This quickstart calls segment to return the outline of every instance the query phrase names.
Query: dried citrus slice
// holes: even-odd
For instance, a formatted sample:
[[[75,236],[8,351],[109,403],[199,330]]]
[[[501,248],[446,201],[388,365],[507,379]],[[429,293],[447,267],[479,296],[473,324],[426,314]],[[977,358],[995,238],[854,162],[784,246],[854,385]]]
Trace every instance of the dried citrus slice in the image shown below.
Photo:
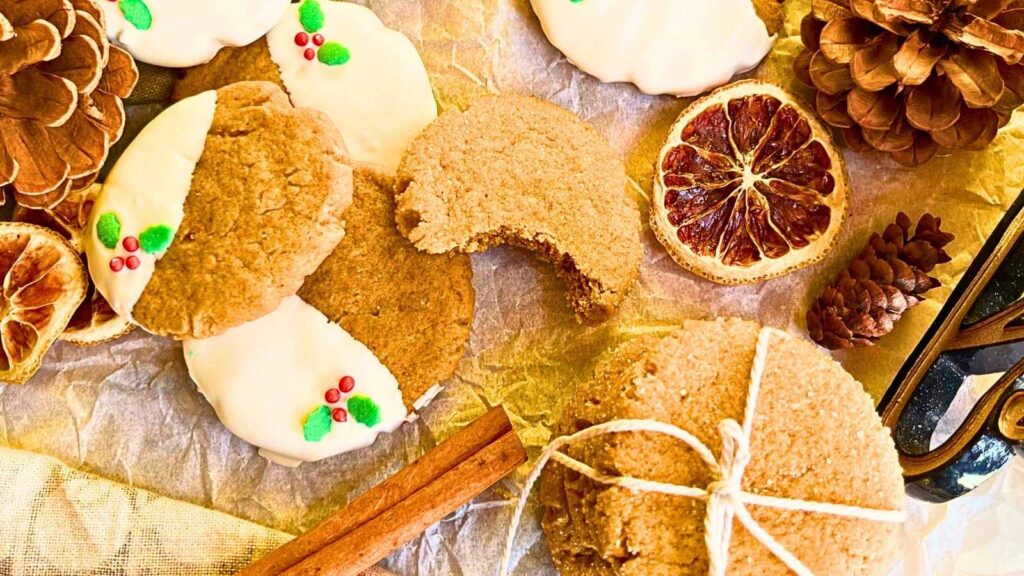
[[[14,208],[13,217],[15,221],[39,225],[59,233],[80,253],[84,251],[82,243],[82,239],[93,204],[100,188],[99,184],[94,184],[83,189],[70,192],[63,200],[52,207],[41,209],[33,209],[18,205]]]
[[[818,261],[831,249],[845,216],[849,185],[843,161],[827,130],[797,97],[772,84],[750,79],[724,87],[690,105],[677,120],[659,157],[652,204],[652,229],[676,262],[700,276],[725,284],[755,282],[782,275]]]
[[[97,291],[90,279],[86,297],[73,315],[66,329],[61,336],[61,339],[77,346],[91,346],[112,341],[128,334],[133,331],[134,327],[129,321],[116,314],[105,298]]]
[[[16,205],[13,215],[15,221],[39,225],[59,233],[71,244],[84,260],[84,251],[82,239],[95,198],[100,189],[100,185],[94,185],[81,190],[72,192],[63,200],[51,208],[41,209],[31,209]],[[75,312],[61,338],[66,341],[79,346],[88,346],[103,343],[120,337],[132,331],[133,325],[116,314],[104,298],[94,287],[89,278],[86,298]]]
[[[39,226],[24,223],[2,222],[0,226],[0,274],[3,278],[3,288],[0,300],[0,381],[18,383],[26,382],[39,368],[42,358],[67,325],[75,310],[84,299],[87,287],[87,277],[84,266],[72,246],[57,233]]]

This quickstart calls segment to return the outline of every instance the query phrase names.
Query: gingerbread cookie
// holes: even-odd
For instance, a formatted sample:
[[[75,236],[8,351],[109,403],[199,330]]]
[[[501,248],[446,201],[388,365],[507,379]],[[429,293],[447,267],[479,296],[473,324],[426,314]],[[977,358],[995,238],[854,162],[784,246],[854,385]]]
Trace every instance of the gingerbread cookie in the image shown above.
[[[501,243],[524,247],[551,261],[569,286],[569,299],[582,322],[595,323],[606,320],[615,310],[638,276],[642,252],[639,208],[626,194],[627,180],[622,160],[596,131],[569,112],[549,102],[522,96],[485,97],[472,103],[466,111],[447,111],[415,140],[399,168],[397,185],[397,221],[400,229],[419,249],[436,254],[449,251],[476,252]]]
[[[324,458],[370,445],[379,432],[391,432],[407,419],[407,414],[431,399],[439,384],[451,377],[464,352],[473,320],[474,296],[469,256],[458,254],[430,255],[418,251],[395,231],[391,177],[373,167],[355,169],[353,204],[346,212],[346,236],[316,272],[308,278],[297,297],[287,298],[278,311],[214,338],[184,341],[185,358],[191,375],[226,427],[239,437],[261,448],[261,454],[286,466]],[[380,419],[368,418],[362,413],[376,404]]]
[[[338,130],[320,112],[293,108],[284,94],[271,83],[240,83],[182,101],[167,109],[140,133],[114,167],[94,204],[85,243],[90,272],[97,288],[117,313],[153,333],[179,338],[208,337],[273,311],[283,298],[296,292],[308,274],[315,270],[344,234],[343,212],[351,202],[351,170]]]
[[[769,52],[776,34],[781,30],[782,16],[777,0],[755,0],[757,11],[751,0],[647,0],[640,2],[625,0],[530,0],[550,42],[579,68],[605,82],[631,82],[646,93],[691,96],[726,83],[735,75],[755,67]]]
[[[886,575],[897,549],[904,494],[901,471],[893,443],[863,388],[836,363],[809,343],[747,321],[689,321],[665,338],[648,337],[631,342],[608,357],[590,382],[578,388],[554,433],[559,437],[614,421],[642,420],[669,423],[697,437],[720,466],[741,466],[736,491],[786,500],[793,511],[749,501],[744,507],[765,532],[816,575]],[[709,505],[706,499],[606,486],[554,462],[541,475],[540,494],[546,510],[543,524],[555,562],[562,575],[680,574],[698,576],[709,574],[705,519]],[[718,477],[700,453],[678,437],[648,432],[618,432],[581,440],[562,449],[568,456],[606,474],[711,490],[738,479]],[[747,522],[736,515],[726,551],[728,575],[787,575],[793,572],[746,529]],[[807,502],[857,507],[844,515],[808,510]],[[725,438],[749,437],[749,452]],[[730,462],[721,457],[727,442],[736,458]],[[742,499],[724,490],[715,497]]]
[[[327,113],[340,129],[353,161],[376,163],[393,171],[411,140],[437,116],[437,107],[426,70],[413,44],[400,32],[387,28],[371,10],[354,3],[305,0],[300,4],[293,4],[278,24],[261,40],[245,48],[225,50],[208,64],[189,70],[176,87],[175,97],[180,98],[240,80],[262,80],[275,82],[285,90],[296,105],[317,109]]]
[[[111,40],[127,49],[138,60],[155,65],[178,68],[196,65],[209,61],[221,49],[228,46],[245,46],[260,38],[279,20],[291,1],[289,0],[97,0],[104,10],[107,33]]]
[[[398,379],[407,405],[411,405],[434,385],[451,377],[463,355],[472,325],[475,300],[470,259],[467,255],[452,253],[437,255],[420,252],[396,230],[394,222],[393,177],[378,169],[365,166],[355,168],[353,204],[346,213],[346,236],[334,251],[306,281],[297,294],[372,350]]]

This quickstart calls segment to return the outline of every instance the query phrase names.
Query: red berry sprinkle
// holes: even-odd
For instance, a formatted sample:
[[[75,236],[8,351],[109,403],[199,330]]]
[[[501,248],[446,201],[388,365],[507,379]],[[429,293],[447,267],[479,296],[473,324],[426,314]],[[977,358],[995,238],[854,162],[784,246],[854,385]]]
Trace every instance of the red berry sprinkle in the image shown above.
[[[125,250],[129,252],[136,252],[139,248],[139,242],[137,238],[133,236],[128,236],[123,240],[122,244]]]
[[[333,404],[338,402],[341,398],[341,391],[335,388],[330,388],[325,394],[325,399],[329,404]]]
[[[323,36],[321,34],[317,33],[312,38],[312,42],[317,46],[321,46],[324,44],[325,40]]]
[[[109,264],[110,268],[113,272],[120,272],[124,268],[125,264],[124,260],[119,257],[115,257],[111,259]]]
[[[299,32],[295,37],[294,41],[296,45],[301,46],[306,46],[310,40],[309,35],[305,32]]]
[[[125,261],[126,266],[131,270],[135,270],[139,267],[141,263],[140,259],[136,256],[133,255],[128,257]]]
[[[312,48],[308,48],[304,51],[303,55],[305,59],[310,60],[310,61],[314,59],[316,55],[316,51]]]
[[[346,375],[340,379],[338,387],[342,393],[349,393],[354,389],[355,385],[355,381],[353,377]]]
[[[333,420],[340,423],[347,421],[347,413],[345,409],[339,407],[332,410],[332,416]]]

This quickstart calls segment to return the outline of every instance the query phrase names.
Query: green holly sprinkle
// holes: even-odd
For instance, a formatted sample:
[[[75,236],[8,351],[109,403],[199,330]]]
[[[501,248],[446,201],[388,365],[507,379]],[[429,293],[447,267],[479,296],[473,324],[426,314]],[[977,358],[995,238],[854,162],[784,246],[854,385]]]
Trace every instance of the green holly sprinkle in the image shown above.
[[[144,252],[151,254],[157,254],[162,252],[167,249],[173,239],[174,231],[168,226],[161,224],[148,227],[139,236],[139,243]]]
[[[120,239],[121,229],[121,224],[119,219],[115,213],[109,212],[101,215],[97,221],[96,228],[97,237],[104,246],[109,249],[115,249]]]
[[[145,31],[150,29],[152,25],[152,15],[144,0],[119,0],[119,7],[126,21],[139,30]]]
[[[380,408],[371,398],[361,395],[357,395],[348,399],[347,404],[348,411],[356,421],[368,427],[374,426],[381,422]]]
[[[318,442],[331,431],[333,421],[330,408],[325,405],[320,405],[306,415],[303,421],[303,430],[304,440],[311,442]]]
[[[311,34],[319,31],[324,26],[325,16],[318,0],[304,0],[299,9],[299,20],[305,31]]]
[[[331,66],[343,65],[349,61],[351,56],[349,49],[337,42],[326,42],[319,50],[317,57],[321,63]]]

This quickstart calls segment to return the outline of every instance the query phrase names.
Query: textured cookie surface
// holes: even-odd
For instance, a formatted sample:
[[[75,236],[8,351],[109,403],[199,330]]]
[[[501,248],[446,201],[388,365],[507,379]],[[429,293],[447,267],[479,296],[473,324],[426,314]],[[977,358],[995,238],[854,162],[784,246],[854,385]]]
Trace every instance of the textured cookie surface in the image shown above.
[[[837,364],[806,342],[773,334],[754,420],[750,462],[744,477],[743,490],[767,495],[890,510],[900,510],[904,499],[901,473],[893,444],[862,387]],[[690,321],[664,339],[650,337],[632,341],[609,356],[590,382],[577,390],[554,433],[566,435],[601,422],[630,418],[662,420],[693,433],[718,456],[721,444],[717,423],[726,418],[742,421],[759,326],[747,321],[723,320],[712,322]],[[556,464],[550,464],[543,474],[540,491],[546,511],[543,523],[556,564],[562,575],[707,575],[708,571],[704,532],[705,502],[684,498],[627,491],[598,485]],[[898,526],[803,512],[785,512],[751,505],[747,507],[762,527],[817,574],[886,575],[896,549]],[[578,444],[566,452],[604,472],[703,488],[713,480],[705,464],[683,443],[646,433],[623,433]],[[737,523],[734,527],[727,574],[757,576],[790,574],[789,570]]]
[[[639,210],[627,195],[623,161],[595,130],[561,107],[538,99],[520,96],[494,96],[474,101],[465,112],[451,111],[442,115],[414,141],[399,168],[396,186],[398,228],[420,249],[432,253],[481,251],[493,245],[508,244],[529,248],[552,262],[569,285],[569,299],[581,320],[591,323],[601,322],[613,313],[637,277],[642,253]]]
[[[205,338],[275,310],[283,297],[294,294],[305,279],[333,249],[344,234],[343,212],[351,202],[351,170],[337,130],[320,112],[293,108],[284,94],[271,83],[240,83],[183,101],[170,108],[143,131],[114,168],[95,205],[87,245],[91,273],[98,288],[118,312],[153,333],[179,338]]]
[[[282,90],[287,91],[277,66],[271,58],[266,36],[247,46],[235,48],[227,48],[218,53],[209,63],[187,69],[181,79],[175,84],[172,97],[176,101],[191,97],[206,91],[244,81],[262,81],[271,82],[279,86]]]
[[[266,37],[244,48],[226,49],[208,64],[189,70],[175,88],[176,97],[181,98],[241,80],[263,80],[275,82],[287,92],[295,105],[324,111],[341,130],[348,152],[354,161],[375,163],[394,171],[412,139],[437,116],[437,107],[427,72],[414,44],[400,32],[387,28],[372,10],[354,3],[305,0],[302,4],[293,4]],[[303,20],[301,14],[310,12],[318,5],[324,18],[318,21]],[[343,57],[329,61],[325,55],[343,50]],[[311,39],[313,34],[319,35],[320,47]]]
[[[471,264],[467,255],[454,253],[433,255],[418,251],[394,227],[393,177],[372,167],[357,167],[354,172],[353,205],[345,212],[346,236],[299,291],[299,296],[367,346],[398,379],[406,405],[410,406],[432,386],[451,377],[464,352],[473,321],[474,299]]]

